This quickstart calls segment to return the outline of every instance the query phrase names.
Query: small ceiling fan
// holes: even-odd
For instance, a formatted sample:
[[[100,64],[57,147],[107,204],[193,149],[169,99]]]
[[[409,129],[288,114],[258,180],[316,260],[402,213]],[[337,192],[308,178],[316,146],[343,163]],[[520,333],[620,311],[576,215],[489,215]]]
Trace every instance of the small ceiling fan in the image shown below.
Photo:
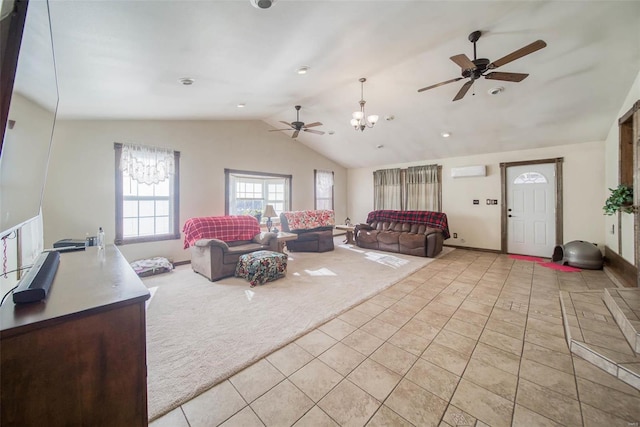
[[[290,123],[283,121],[279,121],[282,123],[290,127],[291,128],[280,129],[276,129],[270,130],[270,132],[277,131],[283,131],[294,130],[291,138],[296,138],[300,131],[308,132],[316,134],[322,135],[326,132],[310,129],[309,128],[322,125],[322,122],[315,122],[305,125],[305,123],[300,121],[299,116],[299,112],[302,106],[296,105],[295,108],[297,112],[297,116],[296,121]]]
[[[488,72],[490,71],[543,48],[547,46],[543,40],[538,40],[499,59],[493,62],[488,59],[476,57],[476,43],[482,35],[482,31],[474,31],[468,37],[469,41],[473,43],[474,55],[474,59],[470,60],[465,54],[458,54],[449,58],[462,69],[462,76],[436,84],[419,89],[418,92],[422,92],[431,89],[467,78],[471,79],[465,83],[453,99],[455,101],[462,99],[475,81],[481,77],[488,79],[499,80],[514,82],[519,82],[525,79],[529,74],[520,73],[498,72]]]

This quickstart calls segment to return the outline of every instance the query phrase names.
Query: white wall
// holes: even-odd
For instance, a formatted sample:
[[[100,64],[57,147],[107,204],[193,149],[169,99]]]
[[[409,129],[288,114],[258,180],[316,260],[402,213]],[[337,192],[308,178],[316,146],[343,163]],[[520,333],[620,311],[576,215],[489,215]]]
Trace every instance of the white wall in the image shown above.
[[[46,178],[47,164],[50,152],[51,138],[56,113],[43,108],[20,94],[13,94],[8,119],[14,121],[14,127],[7,126],[0,161],[0,229],[3,234],[15,227],[38,216],[40,210],[42,193]]]
[[[225,202],[224,173],[225,168],[292,175],[292,210],[312,209],[314,202],[313,169],[333,170],[335,174],[335,204],[336,218],[346,218],[346,170],[283,133],[267,132],[272,128],[260,121],[73,121],[59,120],[56,125],[43,206],[45,247],[49,247],[56,241],[63,238],[84,238],[86,234],[94,235],[100,225],[105,229],[107,243],[115,239],[114,142],[133,143],[165,147],[180,151],[180,227],[190,217],[223,215]],[[129,261],[154,256],[164,256],[176,261],[190,260],[189,252],[183,249],[182,240],[125,245],[118,247]]]
[[[612,124],[605,143],[606,147],[606,175],[603,200],[607,198],[609,194],[609,188],[616,188],[619,184],[619,132],[618,119],[630,109],[636,101],[640,100],[640,72],[639,72],[626,98]],[[634,256],[634,234],[633,215],[624,213],[620,215],[622,219],[621,229],[618,231],[618,215],[607,216],[605,221],[606,239],[606,245],[613,251],[617,253],[633,265],[635,263]],[[618,251],[618,233],[620,233],[622,238],[621,251]]]
[[[349,213],[353,222],[364,222],[369,211],[373,210],[373,171],[378,169],[436,163],[443,166],[442,176],[443,211],[447,214],[451,233],[458,232],[458,239],[449,239],[444,244],[495,250],[501,250],[501,196],[500,163],[509,162],[563,157],[564,215],[564,241],[581,240],[591,241],[602,247],[605,239],[604,228],[602,185],[604,181],[604,142],[590,142],[586,143],[536,149],[432,160],[427,159],[417,162],[381,166],[373,168],[349,169],[348,174]],[[487,177],[451,178],[451,168],[472,165],[487,165]],[[486,205],[486,199],[498,199],[499,205]],[[480,199],[480,205],[473,205],[473,199]]]

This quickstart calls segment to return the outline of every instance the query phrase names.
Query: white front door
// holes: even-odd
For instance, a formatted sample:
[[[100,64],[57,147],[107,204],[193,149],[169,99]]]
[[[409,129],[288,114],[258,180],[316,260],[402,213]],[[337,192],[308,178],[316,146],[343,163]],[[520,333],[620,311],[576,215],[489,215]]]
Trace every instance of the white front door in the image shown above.
[[[555,244],[555,213],[556,187],[555,164],[551,163],[511,166],[507,168],[507,217],[508,228],[507,249],[508,253],[518,254],[551,258]]]

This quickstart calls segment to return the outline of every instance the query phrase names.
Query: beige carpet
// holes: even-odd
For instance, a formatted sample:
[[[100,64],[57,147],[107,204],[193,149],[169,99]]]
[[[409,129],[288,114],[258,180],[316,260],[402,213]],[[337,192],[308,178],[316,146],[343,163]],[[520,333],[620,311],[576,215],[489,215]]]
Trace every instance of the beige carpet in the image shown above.
[[[342,236],[336,238],[335,251],[324,253],[289,253],[287,277],[253,288],[243,279],[230,277],[213,283],[192,271],[190,265],[180,266],[170,273],[144,279],[145,286],[156,289],[147,307],[147,347],[149,420],[154,419],[187,401],[261,358],[366,299],[376,294],[429,263],[432,259],[365,250],[341,244]]]

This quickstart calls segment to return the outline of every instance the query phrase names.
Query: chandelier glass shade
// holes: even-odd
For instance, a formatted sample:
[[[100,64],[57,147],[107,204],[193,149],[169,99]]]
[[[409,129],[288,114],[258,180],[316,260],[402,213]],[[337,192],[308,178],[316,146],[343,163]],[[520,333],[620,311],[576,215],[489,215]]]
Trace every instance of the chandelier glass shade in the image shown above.
[[[365,118],[365,102],[363,95],[363,86],[365,81],[366,83],[366,78],[360,78],[359,80],[361,83],[361,100],[359,101],[360,107],[360,111],[353,112],[350,123],[354,128],[356,130],[364,131],[365,128],[372,128],[377,122],[380,116],[376,115],[370,115]]]

